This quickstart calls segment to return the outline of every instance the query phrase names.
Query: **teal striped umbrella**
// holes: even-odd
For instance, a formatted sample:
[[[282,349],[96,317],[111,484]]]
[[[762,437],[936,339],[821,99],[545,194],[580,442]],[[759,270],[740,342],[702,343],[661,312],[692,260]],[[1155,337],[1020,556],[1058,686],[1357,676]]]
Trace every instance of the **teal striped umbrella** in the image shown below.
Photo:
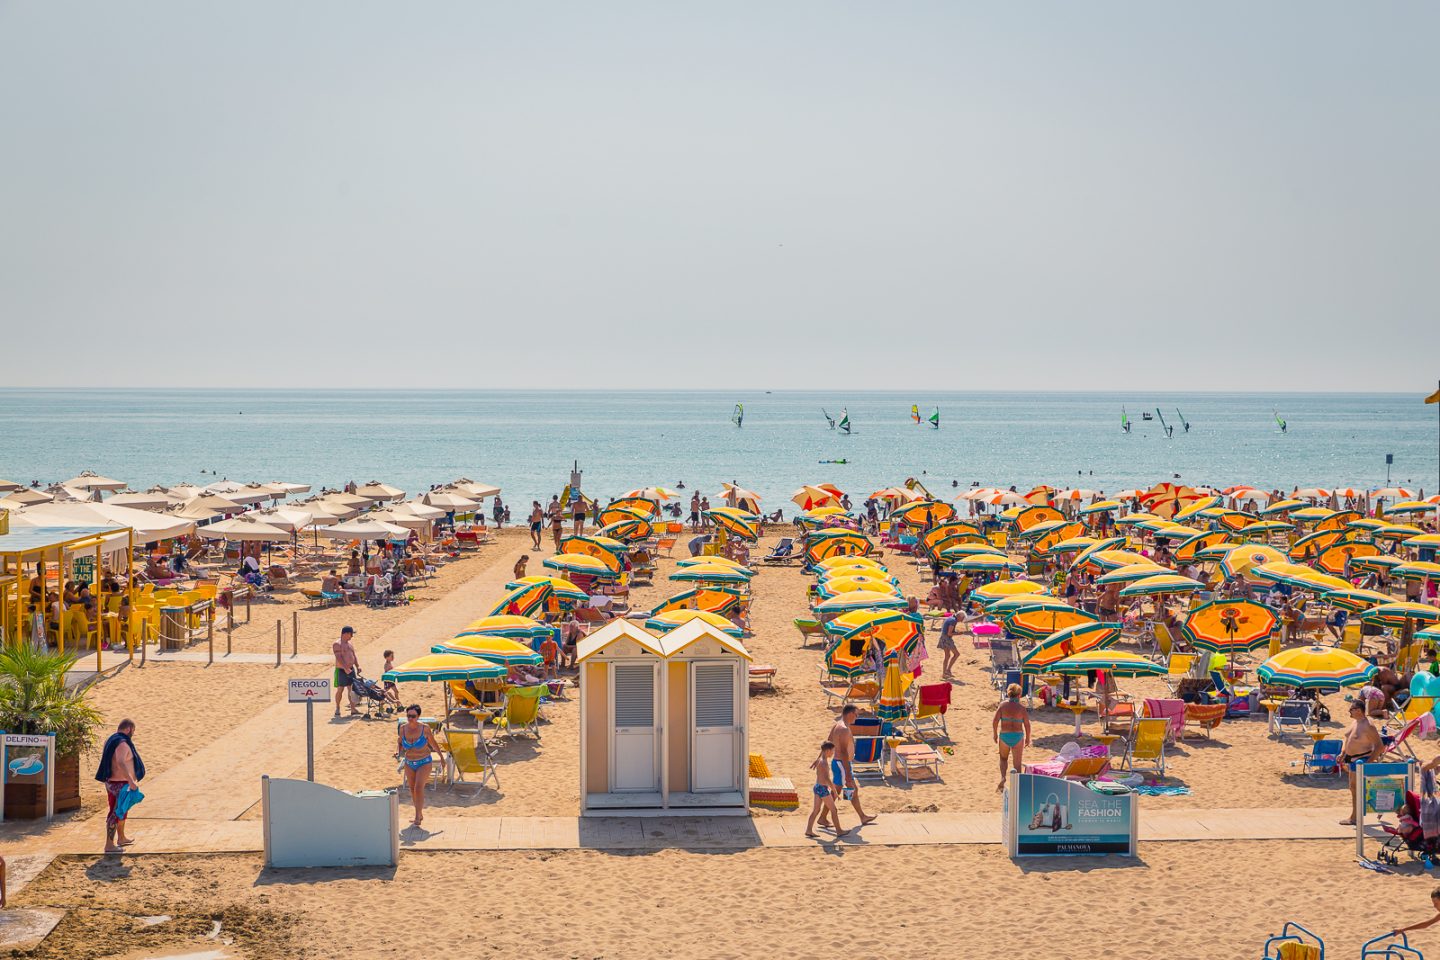
[[[473,656],[454,653],[432,653],[400,665],[382,674],[382,680],[398,683],[407,682],[467,681],[502,679],[508,675],[508,669],[500,664]]]
[[[1055,632],[1041,641],[1021,659],[1022,673],[1035,674],[1046,672],[1056,662],[1088,651],[1108,648],[1120,639],[1122,632],[1122,625],[1118,623],[1094,621],[1074,625]]]
[[[627,542],[632,542],[645,539],[651,536],[654,530],[653,525],[649,520],[638,518],[625,518],[609,524],[599,530],[600,535],[610,538]]]
[[[1204,589],[1203,584],[1190,578],[1173,574],[1161,574],[1139,580],[1121,589],[1119,593],[1121,597],[1149,596],[1191,593]]]
[[[1000,572],[1005,571],[1017,573],[1024,569],[1024,565],[1007,557],[984,553],[964,555],[951,563],[951,569],[969,572]]]
[[[751,577],[742,569],[719,564],[701,564],[680,568],[669,576],[669,580],[712,583],[747,584]]]
[[[1082,675],[1097,671],[1106,671],[1117,677],[1158,676],[1167,673],[1167,667],[1138,655],[1125,652],[1100,649],[1083,652],[1057,661],[1048,668],[1048,672],[1064,675]]]
[[[825,600],[814,608],[816,613],[824,614],[845,612],[864,609],[908,609],[908,601],[901,596],[880,593],[872,591],[853,591]]]
[[[1039,610],[1066,610],[1075,609],[1074,605],[1060,598],[1031,595],[1018,595],[1001,598],[985,604],[986,613],[992,617],[1002,618],[1016,612]]]

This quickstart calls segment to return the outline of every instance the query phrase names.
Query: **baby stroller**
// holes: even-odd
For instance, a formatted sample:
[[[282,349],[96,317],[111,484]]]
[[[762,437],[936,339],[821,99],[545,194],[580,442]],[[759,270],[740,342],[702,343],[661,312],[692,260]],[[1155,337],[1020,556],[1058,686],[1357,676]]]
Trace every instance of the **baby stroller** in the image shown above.
[[[351,686],[352,694],[365,705],[365,719],[383,718],[396,714],[397,706],[389,700],[385,688],[379,683],[363,678],[357,666]]]
[[[1404,808],[1400,811],[1397,825],[1381,824],[1388,837],[1377,853],[1377,859],[1393,865],[1398,864],[1401,853],[1408,851],[1412,859],[1430,860],[1437,855],[1437,838],[1426,840],[1420,822],[1420,797],[1416,792],[1406,790]]]

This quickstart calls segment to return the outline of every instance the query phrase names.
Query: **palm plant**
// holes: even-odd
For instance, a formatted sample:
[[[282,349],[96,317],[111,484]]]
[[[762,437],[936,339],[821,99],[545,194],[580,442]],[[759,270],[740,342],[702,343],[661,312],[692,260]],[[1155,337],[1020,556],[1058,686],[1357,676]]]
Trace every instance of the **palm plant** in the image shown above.
[[[96,732],[103,720],[100,712],[87,701],[82,691],[67,689],[65,676],[78,660],[74,655],[38,649],[27,644],[0,649],[0,729],[13,733],[42,734],[53,732],[56,736],[56,755],[63,756],[82,753],[92,747],[96,739]]]

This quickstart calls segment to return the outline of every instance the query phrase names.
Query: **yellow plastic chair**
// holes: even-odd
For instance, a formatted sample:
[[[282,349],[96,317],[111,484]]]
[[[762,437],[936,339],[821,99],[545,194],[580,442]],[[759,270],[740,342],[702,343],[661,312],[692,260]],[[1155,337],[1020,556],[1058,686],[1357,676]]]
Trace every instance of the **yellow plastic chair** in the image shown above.
[[[1171,652],[1168,656],[1167,671],[1162,679],[1173,695],[1181,680],[1190,675],[1198,658],[1198,654]]]
[[[1161,777],[1165,777],[1165,741],[1170,724],[1169,718],[1137,718],[1132,725],[1130,737],[1127,741],[1121,763],[1121,767],[1134,771],[1141,769],[1151,770]]]
[[[493,781],[495,789],[499,788],[498,773],[490,747],[485,741],[479,728],[473,730],[448,727],[444,730],[449,749],[449,759],[458,781],[473,786],[475,794],[484,789],[485,785]],[[478,776],[477,780],[467,779],[467,774]]]
[[[496,719],[497,734],[502,730],[509,736],[515,736],[523,732],[531,735],[538,740],[541,736],[538,723],[541,695],[549,689],[544,684],[531,687],[515,687],[507,691],[503,713]]]

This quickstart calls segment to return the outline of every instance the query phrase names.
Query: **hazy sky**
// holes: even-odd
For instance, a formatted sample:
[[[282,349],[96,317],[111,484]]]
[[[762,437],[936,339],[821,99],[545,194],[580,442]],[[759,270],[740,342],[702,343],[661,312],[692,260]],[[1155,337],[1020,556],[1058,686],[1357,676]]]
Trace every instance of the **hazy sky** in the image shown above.
[[[0,2],[0,381],[19,385],[516,386],[1079,388],[1434,390],[1440,310],[1440,4],[1429,2],[744,3],[198,2]]]

